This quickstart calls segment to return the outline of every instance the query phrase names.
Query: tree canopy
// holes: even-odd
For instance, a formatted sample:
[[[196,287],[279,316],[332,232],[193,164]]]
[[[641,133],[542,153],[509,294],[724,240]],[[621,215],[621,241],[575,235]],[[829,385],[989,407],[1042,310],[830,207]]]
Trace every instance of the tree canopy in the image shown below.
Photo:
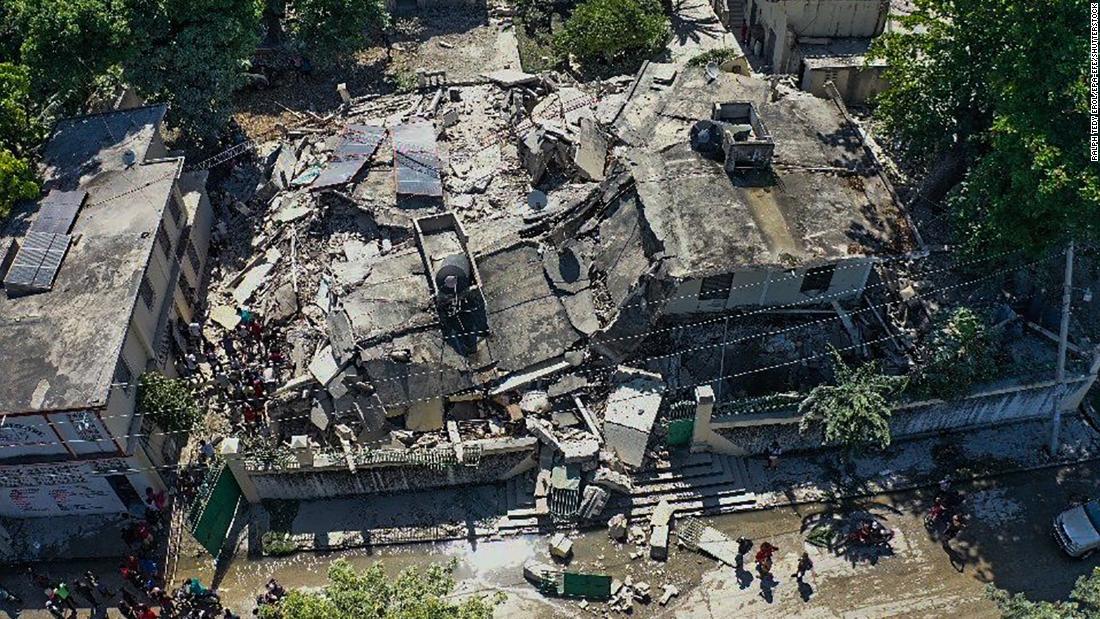
[[[138,387],[138,408],[153,419],[161,429],[167,432],[189,432],[195,425],[201,416],[201,412],[191,387],[186,380],[179,378],[170,378],[156,371],[149,371],[141,375]]]
[[[669,22],[658,0],[587,0],[577,6],[556,37],[555,45],[563,56],[571,54],[584,62],[602,61],[613,61],[629,54],[646,54],[663,46],[669,36]]]
[[[991,585],[987,590],[988,595],[996,602],[1004,619],[1095,619],[1100,617],[1100,567],[1096,567],[1091,573],[1078,578],[1070,594],[1068,601],[1032,601],[1019,593],[1012,595]]]
[[[881,374],[876,363],[869,362],[853,367],[846,364],[838,352],[833,350],[835,384],[819,385],[813,388],[799,406],[801,433],[820,427],[824,444],[842,445],[855,449],[871,446],[882,448],[888,446],[891,441],[890,422],[892,397],[904,389],[906,378]]]
[[[390,17],[383,0],[288,0],[288,9],[292,17],[291,29],[295,36],[305,47],[312,57],[323,64],[333,64],[350,57],[356,52],[364,48],[369,41],[368,32],[381,31],[389,26]]]
[[[362,571],[358,571],[342,558],[329,566],[328,583],[320,591],[310,592],[293,590],[279,604],[262,606],[261,619],[340,619],[351,617],[390,619],[491,619],[495,605],[503,598],[499,594],[493,599],[477,596],[458,600],[451,597],[455,585],[452,574],[455,565],[433,565],[425,569],[409,568],[403,571],[395,578],[387,576],[381,565],[376,564]]]
[[[172,107],[174,124],[183,128],[191,137],[202,140],[215,138],[229,118],[233,93],[243,82],[245,68],[259,40],[262,0],[130,0],[136,3],[130,20],[134,30],[144,34],[124,63],[124,76],[146,99],[169,102]]]
[[[1100,171],[1089,162],[1088,125],[1088,1],[1078,0],[915,0],[915,11],[901,19],[901,28],[876,39],[871,54],[888,62],[884,76],[891,86],[877,98],[876,116],[882,120],[890,136],[910,160],[929,168],[938,157],[951,153],[958,157],[961,183],[948,202],[965,240],[972,248],[1023,248],[1037,252],[1064,239],[1067,232],[1094,237],[1100,210]]]
[[[966,307],[959,307],[941,317],[937,317],[934,327],[922,346],[925,357],[915,375],[911,386],[914,393],[919,396],[946,399],[965,395],[974,384],[994,378],[996,371],[995,342],[981,315]]]

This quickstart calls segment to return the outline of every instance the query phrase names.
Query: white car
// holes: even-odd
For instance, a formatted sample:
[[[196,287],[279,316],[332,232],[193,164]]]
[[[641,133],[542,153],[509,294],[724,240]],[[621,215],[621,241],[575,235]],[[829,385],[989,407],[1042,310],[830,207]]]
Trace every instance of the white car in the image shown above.
[[[1093,500],[1083,504],[1069,509],[1056,516],[1053,523],[1054,535],[1058,542],[1065,552],[1074,557],[1083,557],[1100,547],[1100,501]]]

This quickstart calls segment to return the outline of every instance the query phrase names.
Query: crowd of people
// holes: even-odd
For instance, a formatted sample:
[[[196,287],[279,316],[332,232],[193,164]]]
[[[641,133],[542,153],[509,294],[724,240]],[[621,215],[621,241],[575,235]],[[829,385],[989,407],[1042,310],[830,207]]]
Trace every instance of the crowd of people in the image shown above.
[[[283,370],[288,362],[285,346],[285,335],[282,327],[273,323],[265,323],[257,313],[242,307],[238,312],[240,320],[235,329],[224,333],[216,345],[204,336],[201,323],[193,322],[188,327],[188,350],[183,356],[183,371],[211,397],[227,405],[230,413],[230,419],[235,431],[253,435],[266,433],[268,425],[267,405],[281,383]]]

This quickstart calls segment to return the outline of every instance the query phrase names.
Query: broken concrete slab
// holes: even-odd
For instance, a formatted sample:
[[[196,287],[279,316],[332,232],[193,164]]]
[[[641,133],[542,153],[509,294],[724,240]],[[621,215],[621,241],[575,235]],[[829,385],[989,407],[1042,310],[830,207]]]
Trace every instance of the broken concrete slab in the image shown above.
[[[628,524],[627,518],[624,514],[620,513],[611,517],[608,522],[608,534],[610,538],[616,541],[622,542],[626,541]]]
[[[649,540],[650,550],[650,558],[662,561],[668,559],[669,526],[657,526],[653,527]]]
[[[238,326],[241,320],[240,316],[234,308],[224,305],[218,305],[211,308],[209,315],[210,319],[227,330],[232,331]]]
[[[571,557],[573,550],[573,541],[564,534],[556,534],[550,540],[549,546],[551,555],[555,558],[564,561],[568,561]]]
[[[299,220],[311,213],[313,209],[309,205],[303,204],[287,205],[280,208],[272,215],[272,219],[276,222],[281,223],[287,223]]]
[[[271,261],[270,256],[267,261],[252,268],[242,277],[240,282],[231,294],[238,305],[242,305],[246,303],[263,283],[282,254],[275,249],[275,259]]]
[[[326,344],[314,356],[309,365],[309,371],[322,386],[327,386],[339,372],[339,365],[333,353],[331,346]]]
[[[680,591],[675,585],[667,584],[663,587],[663,594],[658,603],[663,606],[668,604],[669,601],[674,597],[678,596]]]
[[[650,524],[655,527],[662,526],[669,526],[675,510],[666,499],[661,499],[651,515]]]
[[[624,464],[637,468],[643,463],[646,447],[662,402],[665,385],[662,377],[658,374],[619,365],[612,379],[618,385],[609,397],[606,405],[603,432],[606,444]]]
[[[561,295],[561,301],[572,326],[578,331],[586,335],[590,336],[597,332],[601,326],[596,314],[594,293],[590,287],[573,294]]]
[[[576,149],[573,158],[573,162],[582,178],[592,181],[602,181],[605,177],[604,171],[608,152],[608,143],[606,138],[600,130],[592,118],[581,118],[577,130]]]
[[[601,467],[593,473],[591,483],[608,489],[612,491],[628,495],[633,492],[633,484],[631,478],[624,474],[605,467]]]
[[[598,517],[603,511],[610,497],[610,493],[605,489],[601,487],[593,485],[588,485],[583,489],[581,503],[578,512],[581,517],[588,520]]]
[[[535,83],[539,81],[540,76],[513,69],[502,69],[495,71],[481,74],[483,77],[503,87],[508,88]]]
[[[289,320],[297,314],[299,307],[296,293],[291,282],[287,282],[275,290],[273,297],[274,301],[271,308],[268,312],[268,319],[278,322],[283,322]]]

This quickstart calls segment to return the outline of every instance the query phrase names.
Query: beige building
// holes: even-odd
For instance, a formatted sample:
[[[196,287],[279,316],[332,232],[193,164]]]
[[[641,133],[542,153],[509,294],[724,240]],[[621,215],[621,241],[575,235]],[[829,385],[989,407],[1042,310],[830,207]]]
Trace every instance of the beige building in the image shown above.
[[[5,287],[0,299],[0,346],[5,352],[0,363],[0,417],[0,516],[13,519],[119,513],[141,509],[144,489],[163,485],[155,469],[172,456],[164,434],[135,411],[136,382],[143,372],[154,369],[173,375],[177,332],[193,316],[196,292],[202,288],[212,215],[205,189],[205,173],[184,173],[183,158],[167,153],[160,130],[167,108],[157,104],[60,121],[45,150],[43,198],[14,212],[0,240],[0,279]]]

